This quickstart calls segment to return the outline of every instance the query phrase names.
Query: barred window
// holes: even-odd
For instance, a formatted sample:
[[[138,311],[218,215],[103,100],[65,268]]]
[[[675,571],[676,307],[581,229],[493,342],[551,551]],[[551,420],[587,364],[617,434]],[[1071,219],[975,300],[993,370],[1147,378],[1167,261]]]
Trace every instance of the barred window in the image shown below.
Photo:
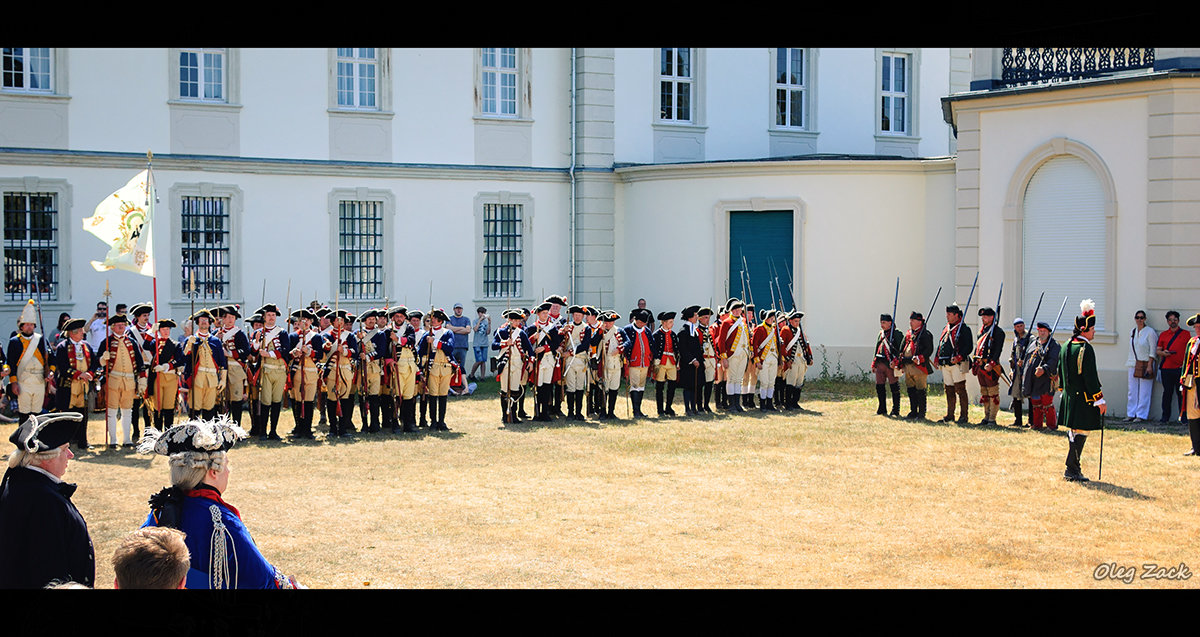
[[[882,58],[881,93],[881,109],[880,132],[904,135],[908,135],[908,122],[909,72],[908,55],[892,53],[885,53]]]
[[[804,49],[796,48],[777,48],[776,53],[776,76],[775,80],[776,92],[776,125],[781,127],[804,128],[805,111],[804,107],[806,90],[805,63]]]
[[[2,85],[4,90],[25,92],[50,93],[53,89],[51,79],[51,48],[2,48]]]
[[[58,213],[56,196],[52,193],[3,192],[4,220],[4,284],[5,300],[19,301],[31,298],[58,300]]]
[[[508,298],[521,296],[523,256],[522,219],[522,206],[514,204],[490,204],[483,205],[484,239],[484,296],[488,298]]]
[[[337,83],[337,104],[341,107],[368,110],[378,110],[377,99],[378,56],[375,48],[337,48],[336,53]]]
[[[212,197],[184,196],[182,200],[181,210],[182,290],[185,297],[189,295],[192,275],[196,281],[196,299],[228,299],[230,290],[230,200],[226,197]]]
[[[383,203],[379,201],[340,201],[339,209],[339,297],[347,299],[382,299],[383,251]]]
[[[180,51],[179,70],[180,83],[179,97],[185,99],[222,102],[226,101],[225,84],[225,48],[217,49],[184,49]]]
[[[518,56],[516,48],[481,48],[482,85],[481,110],[483,114],[510,117],[517,117]]]
[[[688,123],[692,122],[692,90],[693,80],[691,48],[661,48],[660,53],[660,120]]]

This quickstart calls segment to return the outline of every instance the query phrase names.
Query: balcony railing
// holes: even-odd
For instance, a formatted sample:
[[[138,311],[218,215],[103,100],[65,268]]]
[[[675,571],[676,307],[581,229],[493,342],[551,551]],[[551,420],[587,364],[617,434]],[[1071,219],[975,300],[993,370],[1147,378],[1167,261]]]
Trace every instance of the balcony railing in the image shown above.
[[[1069,81],[1097,77],[1119,72],[1153,67],[1154,60],[1154,48],[1004,48],[1002,54],[1002,77],[1000,82],[1001,86],[1011,86]]]

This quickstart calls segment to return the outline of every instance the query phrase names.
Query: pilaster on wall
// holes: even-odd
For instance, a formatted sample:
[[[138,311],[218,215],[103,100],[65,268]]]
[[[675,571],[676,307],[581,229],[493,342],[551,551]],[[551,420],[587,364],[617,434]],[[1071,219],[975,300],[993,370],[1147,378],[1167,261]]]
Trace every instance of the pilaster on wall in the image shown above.
[[[1002,48],[974,48],[971,53],[972,61],[972,73],[969,90],[989,90],[998,86],[1002,76]]]
[[[954,285],[951,298],[946,298],[945,306],[955,301],[965,302],[975,275],[979,268],[979,195],[980,173],[980,121],[978,112],[964,111],[958,114],[958,133],[956,170],[955,259]]]
[[[1148,145],[1147,258],[1146,278],[1147,312],[1159,317],[1172,308],[1187,317],[1200,293],[1200,159],[1200,83],[1193,79],[1181,79],[1175,83],[1175,90],[1152,94],[1149,99]]]
[[[573,303],[593,304],[606,308],[614,305],[615,212],[615,178],[612,173],[614,146],[614,48],[579,48],[576,59],[576,150],[575,289],[569,300]]]

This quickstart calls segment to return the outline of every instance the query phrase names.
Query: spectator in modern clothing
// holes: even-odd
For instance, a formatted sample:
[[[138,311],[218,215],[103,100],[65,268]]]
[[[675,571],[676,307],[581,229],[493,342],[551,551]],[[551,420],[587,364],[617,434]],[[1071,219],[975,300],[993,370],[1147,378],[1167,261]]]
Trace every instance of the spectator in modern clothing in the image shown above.
[[[102,346],[107,334],[107,327],[108,307],[106,302],[101,301],[97,303],[96,310],[88,325],[88,343],[94,351]]]
[[[1173,401],[1181,402],[1180,378],[1188,337],[1184,330],[1179,328],[1180,314],[1172,309],[1165,315],[1169,328],[1158,336],[1156,353],[1160,360],[1160,379],[1163,385],[1162,400],[1162,423],[1167,425],[1171,420]],[[1180,422],[1186,422],[1186,417],[1181,415]]]
[[[66,339],[67,335],[63,329],[64,324],[71,318],[68,312],[62,312],[59,317],[57,325],[52,336],[51,345],[51,352],[57,346],[59,342]]]
[[[462,303],[456,303],[453,308],[453,316],[450,316],[447,322],[449,329],[454,335],[453,355],[460,368],[465,368],[466,353],[470,346],[471,322],[469,318],[463,315],[463,307]]]
[[[145,527],[125,535],[114,554],[111,562],[115,573],[115,589],[186,589],[186,579],[190,564],[190,554],[184,540],[184,532],[168,527]]]
[[[482,368],[485,374],[487,370],[486,363],[491,342],[490,321],[486,308],[478,306],[476,319],[473,330],[474,335],[473,346],[475,363],[469,376],[469,380],[475,379],[476,371]]]
[[[1124,422],[1130,423],[1147,421],[1154,384],[1154,377],[1142,378],[1135,375],[1156,360],[1155,348],[1157,343],[1157,332],[1146,324],[1146,314],[1144,310],[1138,310],[1134,316],[1136,327],[1131,331],[1130,351],[1126,364],[1128,368],[1127,417]]]

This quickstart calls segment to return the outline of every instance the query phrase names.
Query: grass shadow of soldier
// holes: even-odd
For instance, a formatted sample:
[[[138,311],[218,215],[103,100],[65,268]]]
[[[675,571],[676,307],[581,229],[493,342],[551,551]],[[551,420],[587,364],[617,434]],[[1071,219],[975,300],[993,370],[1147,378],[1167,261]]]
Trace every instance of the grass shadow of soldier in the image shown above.
[[[1141,493],[1133,489],[1116,485],[1110,483],[1094,480],[1084,483],[1079,483],[1086,488],[1129,499],[1149,501],[1157,499]]]

